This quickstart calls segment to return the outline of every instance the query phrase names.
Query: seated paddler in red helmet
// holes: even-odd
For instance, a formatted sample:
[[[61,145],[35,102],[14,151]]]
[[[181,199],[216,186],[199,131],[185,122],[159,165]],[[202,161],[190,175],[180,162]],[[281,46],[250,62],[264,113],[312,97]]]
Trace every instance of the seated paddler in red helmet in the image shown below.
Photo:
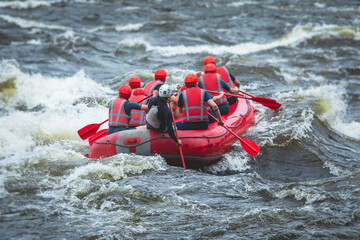
[[[137,103],[129,102],[128,99],[130,98],[132,90],[130,86],[126,84],[119,86],[119,97],[112,101],[109,110],[109,127],[107,133],[107,135],[120,131],[132,129],[135,129],[131,127],[130,128],[129,124],[131,117],[131,109],[142,110],[148,110],[148,105],[141,105]]]
[[[220,66],[216,68],[216,73],[220,74],[221,79],[225,81],[229,86],[229,87],[233,88],[235,87],[240,88],[240,81],[235,78],[225,66]],[[212,56],[208,56],[204,58],[203,61],[204,66],[205,66],[210,63],[214,64],[216,67],[216,61],[214,57]],[[235,97],[228,97],[227,99],[230,105],[231,105],[237,102],[237,98]]]
[[[145,92],[141,87],[141,81],[139,77],[135,76],[134,76],[129,79],[129,84],[132,90],[131,95],[129,99],[128,98],[129,102],[138,103],[141,105],[145,104]],[[134,127],[144,125],[146,124],[145,120],[146,112],[145,110],[132,109],[131,112],[131,118],[129,122],[129,127]]]
[[[209,113],[217,117],[219,121],[218,124],[222,125],[223,123],[219,109],[215,102],[212,100],[212,96],[204,90],[198,87],[198,77],[194,74],[190,74],[185,77],[184,83],[185,82],[186,89],[181,92],[179,96],[178,103],[179,110],[182,112],[182,116],[183,120],[176,122],[177,130],[203,130],[208,128],[209,120],[208,113]],[[209,105],[212,109],[212,112],[208,112],[208,107]]]
[[[226,92],[235,93],[239,90],[238,89],[237,87],[231,87],[223,80],[221,78],[220,74],[216,73],[216,67],[214,64],[210,63],[204,67],[204,73],[200,77],[199,83],[199,87],[208,90],[220,93],[220,92],[225,90]],[[218,106],[222,116],[229,113],[230,107],[228,102],[226,96],[223,96],[221,99],[215,102]],[[211,95],[214,96],[219,95],[210,92]],[[215,120],[210,119],[210,123],[214,121]]]
[[[159,91],[159,88],[165,83],[167,75],[167,72],[163,69],[160,68],[156,70],[154,74],[154,80],[151,81],[147,83],[144,89],[146,96],[152,95],[154,91]]]

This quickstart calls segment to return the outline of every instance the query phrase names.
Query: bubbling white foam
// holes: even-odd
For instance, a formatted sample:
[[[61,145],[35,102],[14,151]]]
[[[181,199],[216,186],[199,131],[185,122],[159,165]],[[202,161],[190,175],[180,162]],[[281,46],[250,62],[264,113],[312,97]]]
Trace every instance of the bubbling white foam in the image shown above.
[[[323,121],[334,130],[339,133],[355,139],[360,139],[360,122],[354,121],[347,121],[346,118],[347,103],[345,99],[346,92],[342,86],[330,85],[323,85],[304,90],[300,89],[291,93],[281,94],[284,97],[297,98],[308,99],[313,102],[315,108],[315,112],[319,117],[319,119]]]
[[[77,130],[86,125],[93,122],[100,122],[107,118],[108,107],[98,103],[96,99],[104,99],[108,102],[111,98],[110,95],[113,91],[106,87],[101,86],[88,77],[82,70],[70,77],[57,77],[45,76],[41,74],[27,74],[20,71],[15,60],[5,60],[0,63],[0,83],[7,87],[2,87],[0,94],[0,101],[2,109],[7,113],[0,117],[0,145],[1,155],[15,154],[22,154],[33,150],[39,140],[50,139],[67,140],[71,139],[78,140]]]
[[[17,17],[13,17],[8,15],[5,15],[1,14],[0,17],[1,18],[6,21],[10,23],[16,24],[18,26],[22,28],[37,28],[55,30],[69,30],[72,28],[65,27],[63,26],[46,24],[38,22],[25,19]]]
[[[276,48],[286,46],[295,46],[314,37],[330,38],[334,36],[346,38],[359,38],[360,34],[355,27],[349,26],[326,25],[326,24],[314,26],[310,24],[306,25],[298,25],[293,28],[292,31],[274,40],[264,43],[258,43],[250,42],[233,45],[210,45],[210,44],[186,46],[187,45],[167,46],[154,46],[142,39],[129,39],[122,40],[119,44],[119,46],[131,48],[137,48],[141,47],[146,49],[146,51],[153,51],[159,53],[164,56],[169,57],[177,55],[185,55],[203,53],[209,53],[215,55],[233,54],[244,55],[252,53]]]

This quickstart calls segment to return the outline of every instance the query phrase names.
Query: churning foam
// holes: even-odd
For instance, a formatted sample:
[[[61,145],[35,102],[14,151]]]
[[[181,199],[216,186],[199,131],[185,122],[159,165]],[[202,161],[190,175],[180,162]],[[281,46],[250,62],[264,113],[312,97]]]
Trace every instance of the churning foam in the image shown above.
[[[334,130],[339,133],[358,140],[360,139],[360,122],[354,121],[346,121],[346,116],[347,104],[344,98],[345,94],[345,89],[340,86],[332,85],[324,85],[320,86],[311,88],[305,90],[301,89],[290,93],[283,94],[283,96],[287,95],[287,97],[292,98],[303,98],[311,100],[316,108],[315,107],[316,114],[318,114],[320,120],[324,121],[329,126]]]
[[[143,47],[148,51],[157,52],[164,56],[186,55],[190,54],[207,53],[215,55],[234,54],[243,55],[285,46],[295,46],[314,37],[321,36],[321,37],[330,38],[334,36],[348,38],[358,38],[360,35],[356,27],[348,26],[327,25],[313,26],[310,24],[306,25],[299,25],[294,27],[291,32],[288,33],[277,39],[264,43],[258,43],[250,42],[227,46],[228,45],[212,45],[208,44],[187,46],[183,45],[171,46],[154,46],[142,39],[130,39],[130,38],[123,40],[118,44],[124,47],[135,48]]]
[[[51,77],[38,74],[28,74],[21,72],[15,61],[5,60],[0,63],[0,106],[3,112],[0,118],[0,153],[6,155],[16,153],[23,153],[28,151],[34,147],[39,139],[49,139],[53,138],[67,140],[74,139],[78,139],[77,130],[90,123],[89,121],[100,122],[107,118],[108,107],[97,103],[96,99],[103,99],[108,102],[110,102],[112,90],[98,84],[88,77],[81,71],[70,77]]]
[[[16,24],[18,26],[22,28],[37,28],[55,30],[69,30],[72,28],[65,27],[63,26],[46,24],[38,22],[25,19],[17,17],[13,17],[8,15],[5,15],[1,14],[0,17],[1,18],[6,21],[10,23]]]
[[[54,3],[62,2],[60,1],[62,0],[52,1],[40,1],[29,0],[25,1],[4,1],[0,2],[0,7],[3,8],[22,9],[27,9],[36,8],[42,6],[50,6]]]
[[[122,25],[106,26],[102,26],[95,28],[91,30],[88,31],[90,32],[109,31],[123,32],[128,31],[138,31],[146,24],[142,23],[138,23],[136,24],[130,24]]]

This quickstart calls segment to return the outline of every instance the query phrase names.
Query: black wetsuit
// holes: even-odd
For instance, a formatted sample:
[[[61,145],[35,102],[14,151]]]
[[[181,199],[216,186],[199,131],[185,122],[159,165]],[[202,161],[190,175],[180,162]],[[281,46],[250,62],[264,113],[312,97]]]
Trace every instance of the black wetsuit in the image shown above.
[[[167,104],[168,103],[158,97],[154,97],[149,99],[148,106],[150,110],[152,106],[157,106],[158,108],[157,117],[160,121],[160,125],[158,129],[156,129],[151,126],[147,123],[147,128],[160,132],[164,132],[168,133],[171,138],[176,142],[177,142],[177,138],[176,138],[173,126],[172,113]]]

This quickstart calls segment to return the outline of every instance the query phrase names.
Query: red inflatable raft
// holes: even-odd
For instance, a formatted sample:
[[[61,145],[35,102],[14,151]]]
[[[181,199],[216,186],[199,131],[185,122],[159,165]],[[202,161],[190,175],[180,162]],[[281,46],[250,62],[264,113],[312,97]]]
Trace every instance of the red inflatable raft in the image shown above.
[[[147,156],[158,154],[164,158],[169,165],[178,166],[182,166],[181,156],[180,158],[179,148],[167,133],[161,133],[148,129],[137,129],[132,130],[117,132],[99,139],[94,142],[91,146],[87,156],[91,158],[103,158],[112,156],[121,153],[132,153]],[[210,165],[220,160],[223,155],[228,152],[233,145],[238,139],[227,130],[215,122],[209,125],[208,130],[190,130],[184,131],[178,130],[178,134],[182,142],[182,148],[185,162],[187,168],[197,168]],[[239,98],[237,103],[230,106],[230,111],[228,115],[223,115],[222,118],[225,125],[239,136],[243,135],[255,122],[255,110],[248,100]]]

